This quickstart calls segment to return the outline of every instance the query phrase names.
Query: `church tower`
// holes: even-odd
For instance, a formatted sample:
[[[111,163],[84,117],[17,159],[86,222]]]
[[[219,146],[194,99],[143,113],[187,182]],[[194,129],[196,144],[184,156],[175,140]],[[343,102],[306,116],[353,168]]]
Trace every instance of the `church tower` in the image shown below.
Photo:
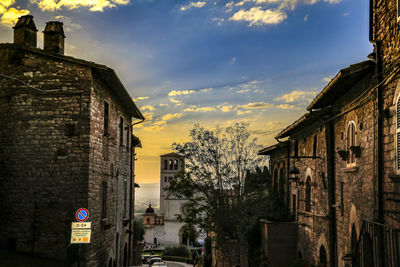
[[[176,220],[175,214],[181,213],[181,206],[184,201],[173,197],[164,188],[169,185],[170,181],[174,179],[175,175],[184,169],[184,156],[177,153],[169,153],[161,156],[160,187],[160,213],[164,216],[165,220]]]

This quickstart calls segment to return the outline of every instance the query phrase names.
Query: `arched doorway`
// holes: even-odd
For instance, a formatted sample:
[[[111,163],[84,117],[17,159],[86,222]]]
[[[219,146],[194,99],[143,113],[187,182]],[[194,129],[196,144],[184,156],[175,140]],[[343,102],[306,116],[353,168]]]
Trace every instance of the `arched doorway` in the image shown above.
[[[109,258],[109,260],[107,266],[108,267],[113,267],[113,263],[112,258]]]
[[[181,228],[180,235],[181,235],[180,242],[181,244],[190,245],[194,245],[196,241],[197,236],[197,232],[193,226],[189,225],[185,225]]]
[[[325,247],[323,245],[320,247],[319,256],[319,261],[322,266],[327,266],[328,261],[327,259],[327,255]]]
[[[127,266],[128,266],[128,257],[127,244],[125,244],[124,249],[123,265],[124,267]]]

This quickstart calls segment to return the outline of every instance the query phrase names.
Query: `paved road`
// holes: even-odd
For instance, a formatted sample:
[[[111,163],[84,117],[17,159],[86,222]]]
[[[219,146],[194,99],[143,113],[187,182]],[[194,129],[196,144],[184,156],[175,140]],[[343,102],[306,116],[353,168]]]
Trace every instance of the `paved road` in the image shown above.
[[[193,265],[186,264],[184,263],[176,262],[164,261],[166,262],[168,267],[192,267]]]

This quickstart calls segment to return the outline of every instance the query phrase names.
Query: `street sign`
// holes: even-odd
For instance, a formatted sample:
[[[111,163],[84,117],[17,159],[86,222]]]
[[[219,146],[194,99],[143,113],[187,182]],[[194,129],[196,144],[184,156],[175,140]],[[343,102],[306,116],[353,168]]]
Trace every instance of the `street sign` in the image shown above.
[[[71,227],[71,244],[86,244],[90,243],[91,235],[91,222],[72,222]]]
[[[91,233],[91,229],[82,228],[80,229],[74,228],[72,229],[71,238],[71,244],[77,244],[81,243],[82,244],[86,244],[90,243]]]
[[[89,229],[91,228],[91,222],[72,222],[71,228],[74,229],[90,228]]]
[[[86,221],[89,217],[89,212],[88,210],[84,208],[79,208],[81,209],[78,209],[75,215],[75,216],[77,220],[77,221],[82,222]]]

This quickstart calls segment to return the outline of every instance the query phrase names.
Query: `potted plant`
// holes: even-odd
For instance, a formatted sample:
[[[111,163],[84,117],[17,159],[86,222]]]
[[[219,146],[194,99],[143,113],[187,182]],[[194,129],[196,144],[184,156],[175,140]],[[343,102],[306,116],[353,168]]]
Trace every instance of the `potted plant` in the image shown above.
[[[355,156],[355,157],[359,158],[361,154],[361,149],[359,145],[357,146],[350,146],[350,149]]]
[[[347,150],[338,150],[337,152],[342,159],[343,160],[347,160],[348,156],[348,154],[349,154]]]

